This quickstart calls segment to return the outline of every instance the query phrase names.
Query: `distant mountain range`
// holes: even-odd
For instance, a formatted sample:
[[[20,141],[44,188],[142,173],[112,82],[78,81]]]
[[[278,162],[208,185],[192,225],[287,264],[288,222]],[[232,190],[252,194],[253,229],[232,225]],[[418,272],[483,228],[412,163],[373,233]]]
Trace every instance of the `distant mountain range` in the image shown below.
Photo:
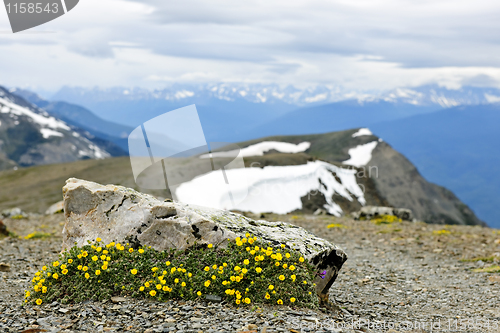
[[[325,86],[302,90],[291,87],[281,88],[275,85],[225,84],[176,85],[165,89],[153,91],[135,88],[90,89],[74,87],[65,87],[55,94],[49,101],[17,91],[33,103],[50,110],[51,114],[58,115],[70,123],[85,129],[93,135],[126,149],[126,140],[120,136],[145,121],[171,110],[194,103],[198,109],[207,140],[235,142],[275,135],[309,134],[322,133],[360,127],[368,127],[411,160],[427,179],[450,189],[476,212],[479,217],[493,226],[500,227],[494,208],[500,204],[499,182],[500,176],[491,171],[498,165],[495,129],[499,124],[495,111],[498,107],[494,104],[500,101],[500,90],[495,88],[464,87],[454,90],[432,85],[413,88],[403,88],[381,94],[343,91]],[[111,123],[123,125],[115,130]],[[66,112],[72,109],[79,112]],[[72,104],[69,108],[65,103]]]
[[[123,155],[124,151],[112,143],[101,138],[93,136],[81,128],[71,125],[28,102],[21,97],[12,93],[0,86],[0,169],[8,169],[20,166],[27,166],[67,162],[83,159],[100,159],[115,156]]]

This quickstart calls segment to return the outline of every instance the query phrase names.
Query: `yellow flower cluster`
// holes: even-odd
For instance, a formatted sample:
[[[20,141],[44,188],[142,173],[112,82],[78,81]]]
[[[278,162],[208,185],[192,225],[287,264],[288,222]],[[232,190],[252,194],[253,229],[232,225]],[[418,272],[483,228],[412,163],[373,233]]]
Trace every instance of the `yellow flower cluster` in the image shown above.
[[[103,294],[116,295],[117,291],[125,295],[154,298],[161,301],[171,298],[185,298],[192,299],[199,298],[206,294],[224,294],[237,305],[246,305],[255,302],[269,302],[275,304],[290,304],[306,298],[310,302],[311,297],[307,296],[313,286],[307,280],[314,278],[303,257],[292,251],[285,250],[287,246],[283,243],[278,247],[263,246],[257,242],[257,238],[247,233],[244,237],[237,237],[228,248],[218,248],[212,244],[200,246],[198,250],[185,253],[172,251],[168,254],[162,254],[149,247],[134,249],[128,245],[112,242],[104,245],[99,237],[95,243],[79,247],[75,246],[71,251],[60,257],[59,261],[54,261],[49,269],[46,265],[33,277],[33,290],[26,293],[26,299],[37,304],[47,300],[52,288],[57,288],[63,284],[73,283],[73,278],[76,284],[84,282],[98,294]],[[199,257],[188,257],[192,253],[198,253]],[[147,260],[139,259],[147,253]],[[110,294],[105,288],[111,288]],[[295,283],[297,279],[303,283]]]

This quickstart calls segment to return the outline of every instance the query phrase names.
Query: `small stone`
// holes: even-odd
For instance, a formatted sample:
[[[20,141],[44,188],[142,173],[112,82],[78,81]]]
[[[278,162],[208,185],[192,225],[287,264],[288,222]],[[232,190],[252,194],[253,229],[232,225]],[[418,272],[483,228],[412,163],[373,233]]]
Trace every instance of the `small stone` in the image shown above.
[[[10,264],[4,263],[0,263],[0,272],[9,272],[11,267]]]
[[[206,295],[205,297],[208,301],[215,302],[221,302],[222,300],[223,299],[219,296],[215,295]]]
[[[115,296],[116,297],[112,297],[111,300],[112,302],[116,303],[123,302],[127,301],[127,299],[123,297]]]
[[[305,321],[317,323],[318,321],[318,319],[314,317],[304,317],[303,320]]]
[[[68,313],[70,310],[68,309],[61,308],[59,309],[58,310],[58,311],[64,314]]]
[[[494,276],[491,276],[488,278],[490,282],[500,282],[500,276],[496,275],[492,275]]]

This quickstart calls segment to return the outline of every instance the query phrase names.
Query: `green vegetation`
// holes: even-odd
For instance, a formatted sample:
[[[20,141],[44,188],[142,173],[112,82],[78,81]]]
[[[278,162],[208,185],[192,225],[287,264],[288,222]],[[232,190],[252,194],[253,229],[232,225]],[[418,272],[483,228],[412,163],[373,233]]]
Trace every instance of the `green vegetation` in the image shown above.
[[[473,269],[473,272],[488,273],[499,273],[500,271],[500,266],[496,265],[495,265],[484,268],[481,268]]]
[[[378,225],[385,224],[391,224],[397,222],[401,222],[403,221],[399,218],[393,215],[382,215],[370,220],[373,223]]]
[[[208,245],[199,245],[185,251],[169,250],[160,252],[148,247],[133,249],[114,242],[105,245],[99,239],[82,247],[75,246],[61,254],[58,260],[38,271],[32,281],[32,289],[26,292],[26,303],[30,302],[38,305],[55,301],[65,303],[107,299],[117,295],[152,299],[160,301],[171,299],[204,299],[206,295],[218,295],[227,301],[236,305],[246,305],[256,303],[265,303],[283,305],[295,305],[316,308],[319,304],[313,281],[316,276],[315,270],[298,252],[286,249],[284,244],[273,249],[247,234],[245,238],[238,238],[225,248]]]
[[[47,238],[52,236],[52,234],[43,232],[39,232],[38,231],[31,233],[25,236],[24,239],[28,240],[29,239],[36,239]]]

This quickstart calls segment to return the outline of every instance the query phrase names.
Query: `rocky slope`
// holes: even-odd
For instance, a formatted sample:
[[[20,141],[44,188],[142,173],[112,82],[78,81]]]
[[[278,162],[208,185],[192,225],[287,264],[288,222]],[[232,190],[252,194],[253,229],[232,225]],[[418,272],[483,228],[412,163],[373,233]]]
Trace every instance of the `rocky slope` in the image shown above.
[[[27,166],[67,162],[85,159],[103,159],[123,151],[113,144],[105,140],[99,139],[79,128],[72,126],[40,109],[0,86],[0,169],[7,169],[19,166]]]
[[[320,159],[347,168],[355,170],[358,183],[363,190],[365,199],[367,205],[388,205],[396,207],[411,209],[417,219],[432,223],[451,224],[485,225],[469,207],[458,199],[451,191],[425,180],[413,164],[381,139],[374,135],[367,129],[354,129],[345,131],[314,135],[294,136],[278,136],[245,142],[240,144],[242,148],[251,146],[263,141],[287,142],[297,144],[304,142],[310,142],[310,147],[304,151],[302,156],[296,156],[295,163],[307,163],[306,153],[311,159]],[[289,164],[282,159],[287,155],[275,151],[263,156],[247,157],[247,162],[261,162],[265,165],[280,165]],[[337,195],[333,198],[340,206],[344,213],[349,213],[361,207],[362,203],[348,200],[344,197]],[[310,205],[313,209],[321,207],[327,200],[321,199],[321,193]],[[303,207],[308,205],[305,201]]]

